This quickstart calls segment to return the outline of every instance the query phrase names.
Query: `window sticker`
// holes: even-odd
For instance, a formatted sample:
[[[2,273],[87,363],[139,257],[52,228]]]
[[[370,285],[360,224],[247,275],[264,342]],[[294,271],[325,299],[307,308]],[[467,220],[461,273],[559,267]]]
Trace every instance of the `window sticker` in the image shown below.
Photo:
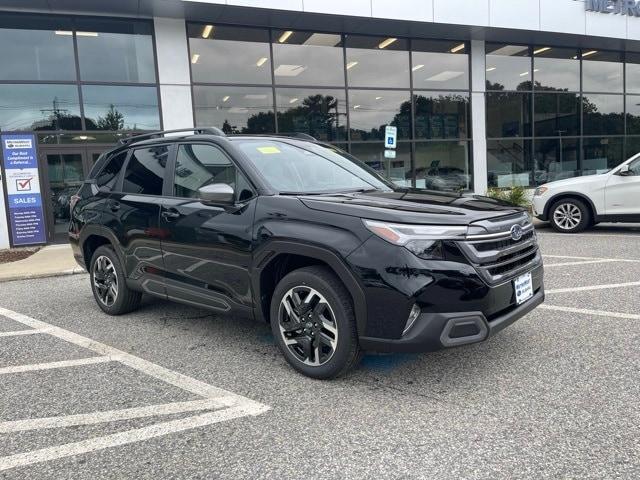
[[[274,146],[266,146],[264,147],[257,147],[257,150],[263,154],[267,155],[268,154],[278,154],[282,152],[276,147]]]

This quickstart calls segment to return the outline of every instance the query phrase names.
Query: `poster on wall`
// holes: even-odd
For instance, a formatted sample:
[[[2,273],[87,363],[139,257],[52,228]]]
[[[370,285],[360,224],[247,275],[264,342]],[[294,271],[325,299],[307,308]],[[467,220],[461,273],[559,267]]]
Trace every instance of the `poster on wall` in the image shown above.
[[[5,183],[10,221],[9,229],[13,246],[31,245],[46,243],[45,219],[40,184],[35,134],[2,134],[1,136]]]

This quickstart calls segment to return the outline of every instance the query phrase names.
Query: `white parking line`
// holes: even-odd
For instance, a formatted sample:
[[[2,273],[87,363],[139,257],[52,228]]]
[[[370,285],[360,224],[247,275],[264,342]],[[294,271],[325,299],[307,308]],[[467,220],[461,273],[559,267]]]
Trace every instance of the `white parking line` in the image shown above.
[[[0,337],[7,337],[38,334],[48,333],[50,331],[47,329],[29,329],[27,330],[12,331],[4,332],[0,332]]]
[[[608,284],[604,284],[587,286],[567,288],[545,290],[545,294],[570,293],[581,291],[603,290],[610,289],[625,288],[636,287],[640,286],[640,282],[627,282],[629,283]]]
[[[264,413],[270,407],[244,397],[208,384],[83,336],[13,311],[0,307],[0,315],[40,331],[47,330],[47,334],[97,353],[97,357],[40,364],[15,366],[0,369],[0,373],[11,373],[115,361],[203,398],[199,400],[83,414],[8,421],[0,423],[0,433],[11,433],[21,431],[95,424],[113,421],[216,409],[215,411],[90,439],[7,456],[0,458],[0,471],[132,443],[246,416],[255,416]]]
[[[640,320],[640,315],[596,310],[574,308],[572,307],[564,307],[545,304],[541,304],[538,308],[549,310],[561,311],[562,312],[583,314],[626,319]]]
[[[547,232],[536,230],[537,235],[548,236],[575,237],[604,237],[602,238],[613,237],[632,238],[636,238],[640,236],[634,233],[624,234],[613,234],[581,233],[575,234],[561,233]]]
[[[589,264],[593,264],[612,263],[618,261],[614,259],[602,259],[598,260],[588,260],[584,261],[568,262],[545,264],[545,268],[553,267],[568,266],[584,265]]]
[[[6,374],[10,374],[27,372],[71,367],[109,362],[114,360],[110,357],[100,356],[98,357],[91,357],[79,359],[51,362],[46,363],[12,366],[0,368],[0,375]]]
[[[596,257],[570,256],[562,255],[555,255],[543,254],[543,258],[571,259],[580,260],[604,260],[621,262],[636,263],[640,263],[640,259],[624,259],[618,258]]]

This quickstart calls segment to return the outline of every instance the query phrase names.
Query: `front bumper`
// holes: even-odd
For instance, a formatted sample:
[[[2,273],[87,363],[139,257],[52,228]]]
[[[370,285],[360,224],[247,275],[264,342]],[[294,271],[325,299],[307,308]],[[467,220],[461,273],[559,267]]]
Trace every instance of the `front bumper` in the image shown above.
[[[537,218],[543,221],[547,221],[547,215],[545,214],[545,210],[547,201],[545,196],[534,196],[532,202],[533,211],[533,215]]]
[[[480,312],[434,313],[425,313],[421,314],[406,335],[399,339],[388,339],[368,337],[360,337],[360,345],[364,350],[380,352],[427,352],[485,341],[491,336],[512,324],[519,319],[530,312],[543,302],[545,298],[544,287],[540,286],[531,299],[501,315],[489,320]]]

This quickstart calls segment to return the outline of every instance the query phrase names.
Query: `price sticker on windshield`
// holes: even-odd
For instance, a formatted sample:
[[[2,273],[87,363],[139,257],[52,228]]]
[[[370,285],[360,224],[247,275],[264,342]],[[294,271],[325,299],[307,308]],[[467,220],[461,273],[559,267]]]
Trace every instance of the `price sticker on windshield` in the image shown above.
[[[263,154],[278,154],[282,152],[276,147],[274,146],[265,146],[263,147],[258,147],[257,150]]]

